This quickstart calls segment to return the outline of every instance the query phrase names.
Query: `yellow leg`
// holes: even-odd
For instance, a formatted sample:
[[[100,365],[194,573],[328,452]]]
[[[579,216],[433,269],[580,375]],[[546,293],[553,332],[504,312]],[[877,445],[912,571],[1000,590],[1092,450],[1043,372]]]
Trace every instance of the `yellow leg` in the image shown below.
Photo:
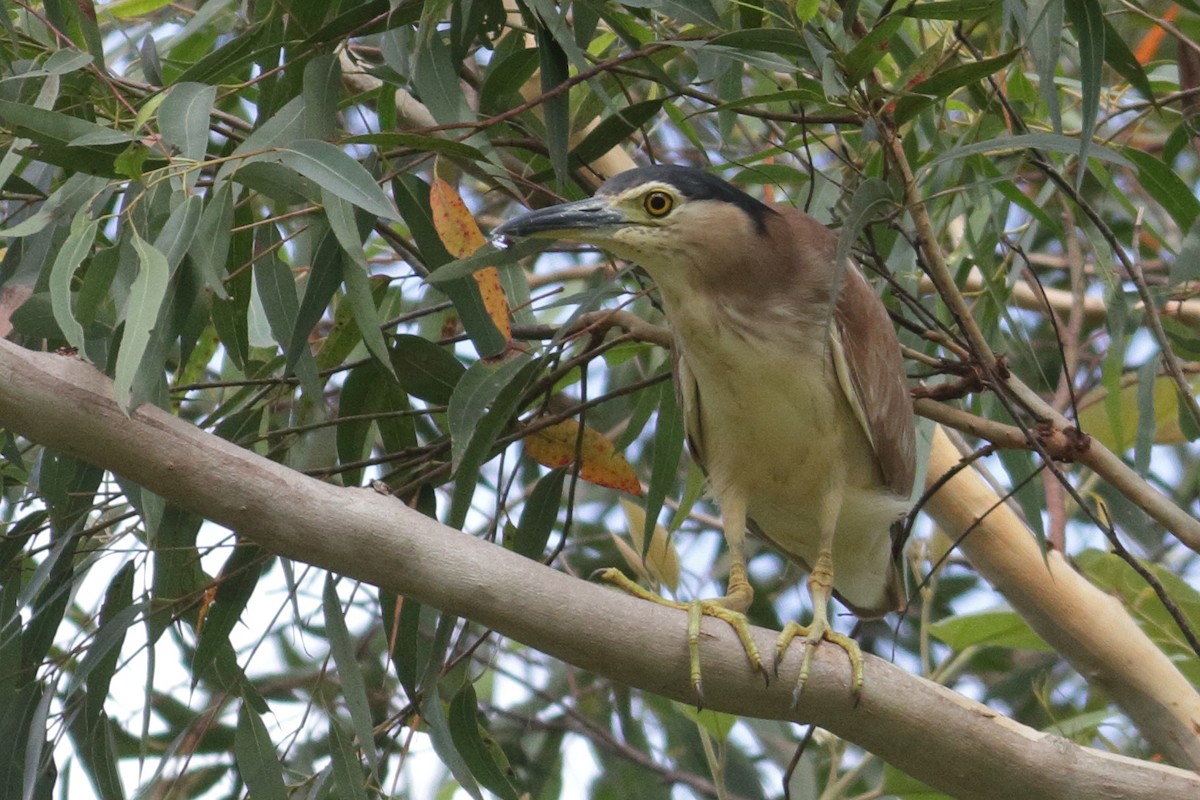
[[[812,622],[806,627],[794,622],[787,622],[777,640],[775,652],[775,663],[777,667],[792,640],[800,637],[805,648],[799,676],[793,694],[793,708],[797,705],[810,674],[813,655],[818,644],[823,640],[830,641],[845,650],[850,660],[852,671],[852,692],[856,701],[860,698],[863,685],[863,664],[860,647],[853,639],[832,629],[828,621],[828,606],[832,593],[832,556],[827,549],[820,553],[809,579],[809,590],[814,609]]]
[[[744,545],[746,526],[745,504],[740,497],[723,497],[721,503],[727,543],[729,548],[731,562],[726,594],[720,598],[687,602],[670,601],[642,587],[615,568],[604,569],[598,577],[640,598],[688,612],[688,640],[691,681],[696,691],[699,704],[703,706],[703,690],[700,661],[701,622],[704,615],[724,620],[737,634],[752,668],[762,674],[765,680],[769,680],[769,674],[751,634],[749,622],[744,612],[749,608],[753,600],[753,589],[747,578]]]
[[[830,641],[845,650],[851,662],[852,674],[852,692],[856,701],[860,698],[863,684],[863,664],[860,648],[854,640],[832,629],[828,621],[828,606],[832,596],[834,575],[832,553],[833,540],[844,494],[845,480],[841,471],[832,471],[826,482],[820,519],[821,539],[817,558],[813,566],[808,582],[809,591],[813,606],[813,619],[808,627],[792,622],[786,623],[777,640],[775,651],[775,663],[776,669],[791,642],[800,637],[805,649],[798,679],[793,694],[793,708],[797,705],[811,671],[813,655],[821,640]]]

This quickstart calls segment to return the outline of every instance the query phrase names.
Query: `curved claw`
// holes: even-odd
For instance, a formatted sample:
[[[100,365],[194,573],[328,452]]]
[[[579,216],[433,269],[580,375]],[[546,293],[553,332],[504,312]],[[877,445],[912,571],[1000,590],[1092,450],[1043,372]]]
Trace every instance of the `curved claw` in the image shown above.
[[[827,622],[818,616],[811,626],[806,627],[793,622],[786,623],[777,640],[774,659],[776,671],[792,639],[801,638],[802,645],[805,649],[798,678],[793,692],[792,707],[796,709],[811,671],[813,654],[822,640],[828,641],[844,649],[850,661],[852,672],[852,685],[851,690],[856,705],[860,702],[864,681],[864,671],[861,651],[858,645],[853,639],[830,628]]]
[[[595,572],[593,576],[613,584],[622,590],[637,597],[673,608],[688,611],[688,640],[690,671],[689,675],[698,699],[698,707],[703,708],[704,699],[700,660],[701,623],[703,616],[710,616],[724,621],[732,627],[737,634],[752,668],[761,673],[769,686],[769,673],[764,664],[759,649],[753,640],[748,619],[745,614],[725,606],[721,599],[697,600],[685,603],[665,599],[641,586],[617,569],[607,568]]]

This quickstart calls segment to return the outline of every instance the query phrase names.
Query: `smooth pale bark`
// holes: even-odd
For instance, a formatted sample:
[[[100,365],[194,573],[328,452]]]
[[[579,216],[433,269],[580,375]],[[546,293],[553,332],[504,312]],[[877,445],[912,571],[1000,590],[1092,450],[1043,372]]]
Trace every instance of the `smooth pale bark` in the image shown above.
[[[1033,629],[1092,684],[1104,689],[1135,723],[1141,733],[1173,762],[1200,768],[1200,696],[1169,658],[1150,641],[1116,598],[1106,594],[1073,569],[1059,551],[1043,553],[1031,531],[1007,504],[999,504],[999,496],[974,469],[967,469],[950,479],[926,504],[925,509],[953,539],[973,525],[977,526],[959,546],[976,570],[1001,593]],[[931,449],[927,481],[929,485],[958,464],[961,455],[939,426]],[[980,520],[982,512],[993,509]]]
[[[307,477],[208,434],[156,408],[141,407],[127,417],[115,405],[111,383],[90,366],[70,357],[31,352],[0,340],[0,425],[42,444],[58,448],[113,471],[204,517],[229,527],[274,552],[372,583],[478,622],[562,660],[639,688],[686,702],[693,700],[689,679],[684,614],[564,574],[443,526],[372,490],[338,488]],[[866,658],[866,684],[858,707],[849,698],[849,663],[838,648],[821,647],[800,710],[789,707],[800,655],[793,649],[769,688],[747,666],[742,648],[726,625],[706,620],[702,655],[708,706],[740,715],[813,722],[876,753],[900,769],[957,798],[987,800],[1010,797],[1025,800],[1157,800],[1200,797],[1200,777],[1189,772],[1090,749],[1026,727],[938,685],[909,674],[875,657]],[[758,646],[769,653],[776,633],[756,629]]]

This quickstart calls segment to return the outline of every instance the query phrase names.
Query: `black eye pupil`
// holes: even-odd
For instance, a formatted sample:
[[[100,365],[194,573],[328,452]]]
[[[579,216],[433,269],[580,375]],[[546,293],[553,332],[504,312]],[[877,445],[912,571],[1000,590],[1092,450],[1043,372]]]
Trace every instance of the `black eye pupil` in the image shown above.
[[[671,204],[670,198],[666,195],[660,192],[656,192],[649,195],[647,199],[647,208],[651,213],[660,214],[667,212]]]

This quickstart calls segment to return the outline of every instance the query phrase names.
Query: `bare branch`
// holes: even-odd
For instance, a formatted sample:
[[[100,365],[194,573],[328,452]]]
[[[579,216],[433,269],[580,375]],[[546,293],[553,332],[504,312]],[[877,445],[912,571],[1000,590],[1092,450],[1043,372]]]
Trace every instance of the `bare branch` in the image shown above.
[[[343,488],[322,483],[207,434],[155,407],[141,407],[127,417],[114,403],[112,383],[87,364],[69,357],[31,352],[0,340],[0,425],[45,445],[65,450],[135,481],[175,503],[245,535],[271,551],[358,578],[473,620],[558,658],[666,697],[692,702],[684,615],[572,577],[498,547],[445,527],[393,499],[368,490]],[[703,654],[707,699],[713,708],[750,716],[815,723],[862,746],[937,789],[964,799],[995,800],[997,787],[1022,800],[1129,800],[1197,797],[1200,792],[1200,776],[1179,769],[1081,747],[1065,739],[1030,729],[932,682],[911,675],[878,658],[868,657],[862,703],[851,702],[849,665],[833,647],[819,650],[800,710],[790,709],[791,690],[801,658],[793,650],[768,689],[746,664],[743,648],[726,625],[706,623]],[[775,633],[756,629],[759,647],[770,650]],[[1093,606],[1075,615],[1095,614]]]

